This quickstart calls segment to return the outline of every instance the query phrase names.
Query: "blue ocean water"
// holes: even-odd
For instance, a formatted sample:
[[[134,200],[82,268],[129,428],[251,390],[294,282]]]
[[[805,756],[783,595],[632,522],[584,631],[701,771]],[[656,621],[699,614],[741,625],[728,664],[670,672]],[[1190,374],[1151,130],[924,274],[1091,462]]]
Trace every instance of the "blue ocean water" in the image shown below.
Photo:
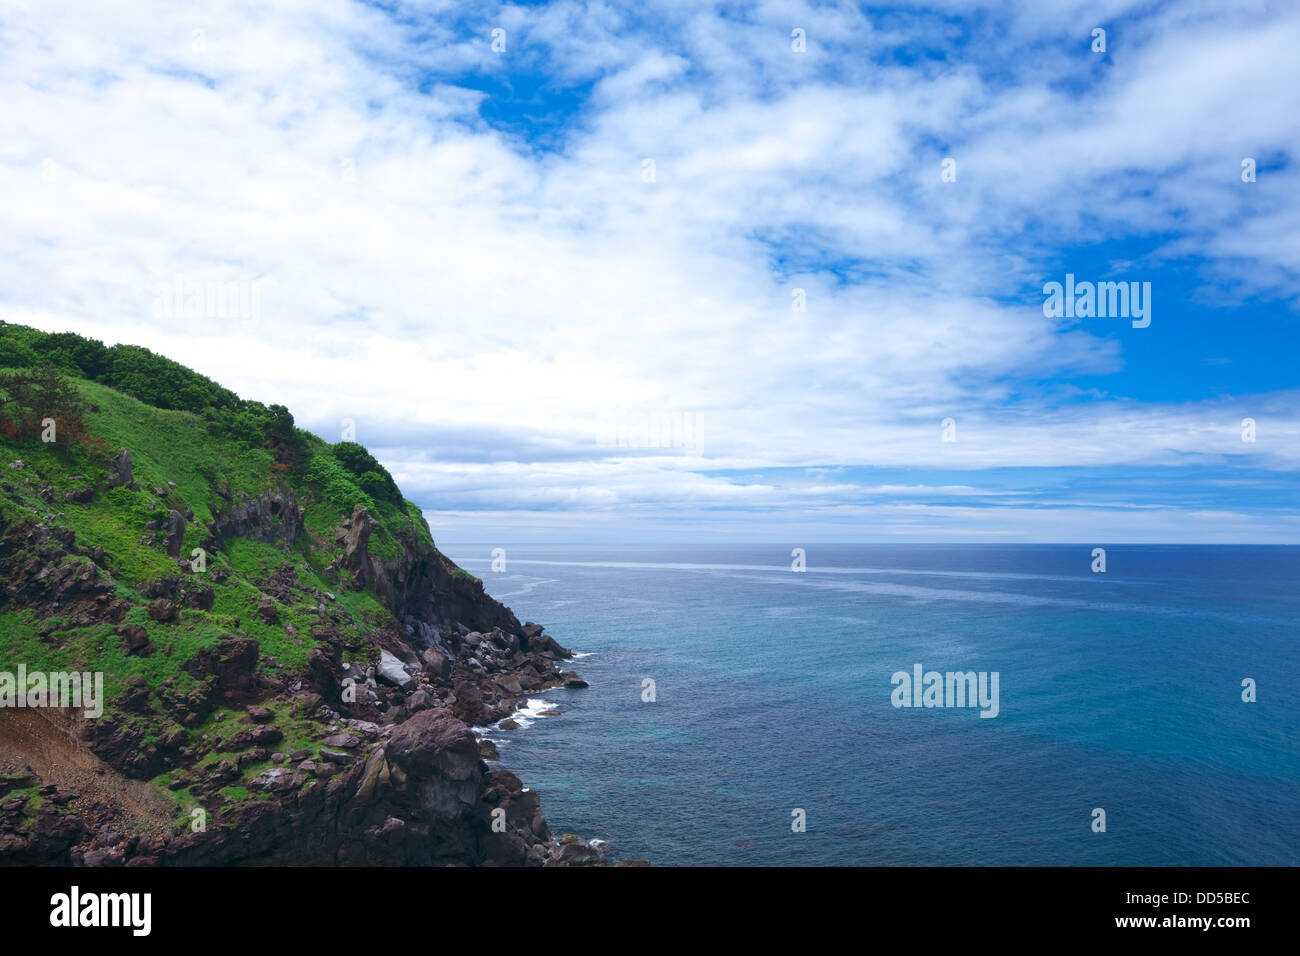
[[[1300,862],[1300,547],[1117,546],[1108,549],[1106,573],[1092,573],[1091,545],[962,546],[806,545],[807,572],[794,573],[789,545],[714,547],[537,547],[507,547],[507,572],[491,572],[491,547],[450,546],[448,555],[484,580],[489,592],[584,656],[572,665],[592,686],[539,695],[562,710],[516,731],[494,732],[503,764],[539,792],[552,830],[605,839],[614,859],[648,859],[657,865],[1295,865]],[[920,663],[926,670],[999,672],[999,714],[985,719],[973,708],[895,708],[891,675]],[[1256,681],[1257,702],[1242,702],[1244,678]],[[1106,833],[1092,832],[1094,807],[1106,812]],[[797,808],[806,813],[806,833],[791,829]],[[655,701],[642,701],[645,679],[654,680]]]

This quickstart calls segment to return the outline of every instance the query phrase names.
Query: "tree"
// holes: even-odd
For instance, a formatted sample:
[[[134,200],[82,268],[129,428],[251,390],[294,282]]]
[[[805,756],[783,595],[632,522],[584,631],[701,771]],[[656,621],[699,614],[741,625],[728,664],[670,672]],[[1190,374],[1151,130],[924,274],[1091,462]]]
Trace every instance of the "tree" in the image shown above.
[[[45,365],[33,370],[0,374],[0,431],[21,445],[30,437],[39,437],[45,430],[45,422],[53,422],[55,442],[69,452],[74,442],[85,444],[91,441],[84,422],[84,404],[77,388],[52,365]]]

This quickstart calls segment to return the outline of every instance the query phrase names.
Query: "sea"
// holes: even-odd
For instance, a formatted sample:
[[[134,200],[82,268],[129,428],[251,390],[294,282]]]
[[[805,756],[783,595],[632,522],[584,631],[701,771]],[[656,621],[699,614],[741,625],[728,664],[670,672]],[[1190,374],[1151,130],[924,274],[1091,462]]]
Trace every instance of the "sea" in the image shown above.
[[[489,593],[578,653],[570,664],[591,686],[532,694],[514,730],[483,729],[498,746],[501,764],[538,792],[552,831],[603,841],[610,858],[674,865],[1054,865],[1298,865],[1300,849],[1300,547],[1111,545],[1100,571],[1094,545],[799,545],[682,546],[506,546],[492,567],[497,544],[442,546],[452,559],[482,578]]]

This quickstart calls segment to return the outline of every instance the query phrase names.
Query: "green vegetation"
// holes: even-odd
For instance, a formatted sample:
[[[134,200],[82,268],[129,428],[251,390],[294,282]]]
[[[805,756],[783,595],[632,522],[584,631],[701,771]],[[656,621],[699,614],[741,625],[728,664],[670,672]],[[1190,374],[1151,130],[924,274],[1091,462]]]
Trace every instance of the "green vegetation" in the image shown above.
[[[230,635],[255,638],[266,668],[299,674],[313,648],[328,638],[356,647],[373,627],[400,628],[378,598],[336,567],[338,526],[360,505],[374,518],[368,553],[381,562],[433,544],[429,529],[417,506],[403,498],[388,470],[358,443],[331,444],[297,427],[286,407],[244,400],[205,377],[140,347],[104,344],[69,333],[50,333],[0,321],[0,531],[34,522],[69,532],[49,570],[93,562],[112,577],[114,599],[127,607],[112,621],[77,606],[32,608],[0,598],[0,658],[44,670],[102,670],[111,704],[135,678],[181,692],[196,681],[183,665]],[[214,539],[208,525],[269,492],[301,505],[303,530],[291,546],[242,536]],[[170,511],[186,517],[181,559],[203,547],[207,570],[200,574],[176,563],[161,546]],[[211,591],[209,607],[178,598],[179,616],[161,622],[148,616],[149,593],[163,587],[166,594]],[[135,487],[110,487],[109,460],[124,448],[130,451]],[[146,630],[151,648],[144,654],[128,654],[121,630],[131,624]],[[58,421],[58,442],[41,441],[41,419]],[[449,571],[470,577],[446,560]]]

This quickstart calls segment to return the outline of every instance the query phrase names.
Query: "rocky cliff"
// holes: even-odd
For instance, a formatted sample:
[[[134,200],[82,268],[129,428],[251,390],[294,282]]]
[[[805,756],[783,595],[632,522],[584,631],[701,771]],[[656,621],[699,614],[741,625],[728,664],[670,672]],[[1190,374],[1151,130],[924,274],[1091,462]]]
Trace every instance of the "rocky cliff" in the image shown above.
[[[331,445],[295,427],[278,406],[197,413],[140,400],[64,366],[86,403],[79,445],[44,445],[10,427],[0,445],[0,865],[319,865],[604,865],[604,854],[572,836],[553,836],[534,792],[524,788],[471,729],[505,719],[526,696],[547,688],[587,686],[563,665],[572,655],[534,623],[523,623],[438,550],[418,509],[401,497],[385,470],[354,442]],[[3,674],[102,673],[106,700],[99,716],[74,707],[21,707],[3,699]],[[239,401],[209,389],[198,401]]]

